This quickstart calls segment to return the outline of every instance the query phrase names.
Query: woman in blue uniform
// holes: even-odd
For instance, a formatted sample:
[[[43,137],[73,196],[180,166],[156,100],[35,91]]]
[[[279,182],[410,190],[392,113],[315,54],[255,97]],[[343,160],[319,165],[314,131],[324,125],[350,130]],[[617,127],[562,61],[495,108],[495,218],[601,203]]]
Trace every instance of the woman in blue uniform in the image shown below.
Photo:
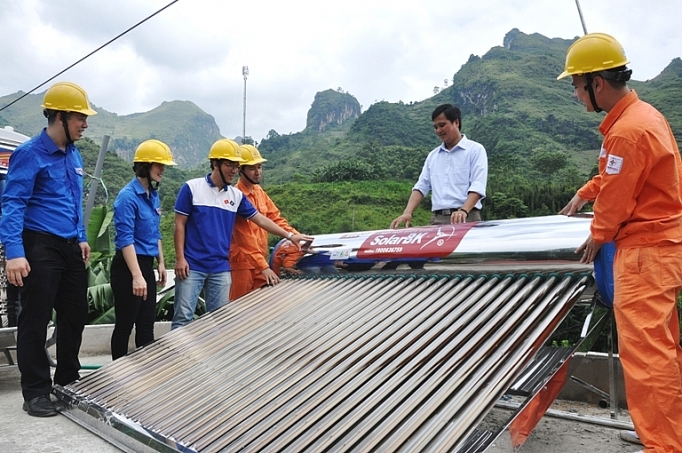
[[[116,359],[127,354],[130,335],[134,324],[136,330],[135,343],[138,348],[154,341],[153,325],[155,320],[156,302],[156,284],[166,285],[166,272],[161,244],[160,223],[160,203],[157,190],[166,165],[175,165],[170,148],[164,143],[158,140],[147,140],[139,145],[135,153],[133,169],[136,176],[119,193],[114,203],[114,223],[116,232],[115,243],[116,252],[111,265],[110,282],[114,296],[116,321],[111,340],[112,359]],[[154,265],[155,258],[158,263],[159,280],[155,282]]]

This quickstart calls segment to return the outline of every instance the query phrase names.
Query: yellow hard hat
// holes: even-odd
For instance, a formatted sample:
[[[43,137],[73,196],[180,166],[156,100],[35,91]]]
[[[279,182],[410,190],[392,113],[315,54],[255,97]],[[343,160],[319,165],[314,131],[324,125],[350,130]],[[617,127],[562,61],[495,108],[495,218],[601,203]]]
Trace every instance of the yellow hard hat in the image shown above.
[[[178,165],[174,162],[170,147],[162,141],[151,139],[141,143],[136,150],[133,162],[156,163],[172,166]]]
[[[617,40],[608,34],[600,33],[590,33],[578,39],[569,47],[566,57],[565,69],[557,78],[558,80],[570,75],[578,75],[602,71],[620,67],[629,63],[622,46]]]
[[[57,82],[46,91],[41,107],[44,109],[69,112],[77,112],[88,116],[97,115],[96,111],[92,109],[88,100],[86,92],[79,86],[70,82]]]
[[[211,159],[223,159],[242,163],[244,160],[241,156],[239,145],[235,141],[228,139],[220,139],[213,144],[210,150],[208,158]]]
[[[249,144],[245,144],[240,146],[241,156],[244,160],[241,165],[255,165],[260,164],[268,160],[263,158],[258,150],[255,146]]]

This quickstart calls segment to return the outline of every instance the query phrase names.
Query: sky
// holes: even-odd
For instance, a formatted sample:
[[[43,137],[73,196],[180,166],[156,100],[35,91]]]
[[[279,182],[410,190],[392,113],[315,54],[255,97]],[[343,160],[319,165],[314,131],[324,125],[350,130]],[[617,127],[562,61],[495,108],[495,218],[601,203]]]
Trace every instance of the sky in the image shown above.
[[[340,88],[356,97],[364,110],[375,102],[421,101],[433,95],[435,87],[443,88],[472,54],[481,56],[494,46],[501,46],[505,35],[515,27],[525,34],[539,33],[550,38],[572,39],[584,34],[575,0],[493,0],[429,2],[420,0],[345,0],[338,2],[317,0],[181,0],[35,92],[43,92],[52,82],[66,80],[82,85],[95,105],[120,115],[149,111],[165,101],[189,100],[214,117],[224,137],[241,136],[244,128],[244,65],[250,70],[246,83],[246,134],[259,142],[272,129],[283,135],[304,130],[307,112],[317,92]],[[0,0],[0,95],[31,90],[125,30],[172,2],[168,0]],[[682,10],[681,0],[582,0],[580,4],[588,32],[605,32],[617,37],[625,49],[635,81],[655,78],[675,57],[682,57],[682,32],[678,29]]]

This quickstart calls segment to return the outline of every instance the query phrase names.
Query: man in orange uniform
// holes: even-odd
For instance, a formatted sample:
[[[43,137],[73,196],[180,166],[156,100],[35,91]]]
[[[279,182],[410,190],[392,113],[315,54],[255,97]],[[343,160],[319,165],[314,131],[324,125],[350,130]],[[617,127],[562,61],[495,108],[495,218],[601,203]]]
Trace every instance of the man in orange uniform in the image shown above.
[[[268,250],[268,233],[253,223],[241,218],[237,218],[233,235],[233,245],[231,249],[229,259],[232,270],[232,285],[230,295],[230,300],[234,300],[254,290],[267,285],[276,285],[280,280],[277,274],[269,267],[267,258]],[[244,160],[239,169],[240,176],[236,188],[243,192],[259,213],[270,219],[289,233],[287,240],[299,234],[280,214],[279,210],[260,185],[262,178],[262,163],[267,161],[254,146],[250,145],[240,145],[241,156]]]
[[[305,254],[305,252],[301,251],[296,245],[285,239],[273,252],[272,263],[272,269],[278,276],[282,273],[286,273],[294,275],[300,275],[304,273],[296,267],[297,263]]]
[[[591,235],[575,253],[583,253],[581,262],[591,263],[602,244],[615,240],[617,250],[614,261],[614,311],[618,330],[619,352],[624,374],[629,411],[645,452],[682,452],[682,357],[676,302],[682,284],[682,164],[677,144],[667,121],[655,108],[639,99],[636,93],[626,86],[632,72],[624,65],[629,63],[620,44],[608,34],[592,33],[578,39],[568,50],[565,69],[558,79],[571,75],[576,95],[588,111],[607,112],[599,128],[604,137],[599,160],[599,174],[583,186],[560,213],[571,215],[594,199],[594,218],[591,225]]]

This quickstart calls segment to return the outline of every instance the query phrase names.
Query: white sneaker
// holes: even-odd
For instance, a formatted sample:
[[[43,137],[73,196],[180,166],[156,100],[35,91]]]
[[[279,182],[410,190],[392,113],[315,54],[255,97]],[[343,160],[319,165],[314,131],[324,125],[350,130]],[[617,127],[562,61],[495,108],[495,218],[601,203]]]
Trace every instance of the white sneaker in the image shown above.
[[[631,430],[621,430],[620,433],[620,438],[624,441],[635,444],[642,445],[644,445],[643,444],[640,439],[636,432]],[[638,453],[640,452],[635,452]]]

